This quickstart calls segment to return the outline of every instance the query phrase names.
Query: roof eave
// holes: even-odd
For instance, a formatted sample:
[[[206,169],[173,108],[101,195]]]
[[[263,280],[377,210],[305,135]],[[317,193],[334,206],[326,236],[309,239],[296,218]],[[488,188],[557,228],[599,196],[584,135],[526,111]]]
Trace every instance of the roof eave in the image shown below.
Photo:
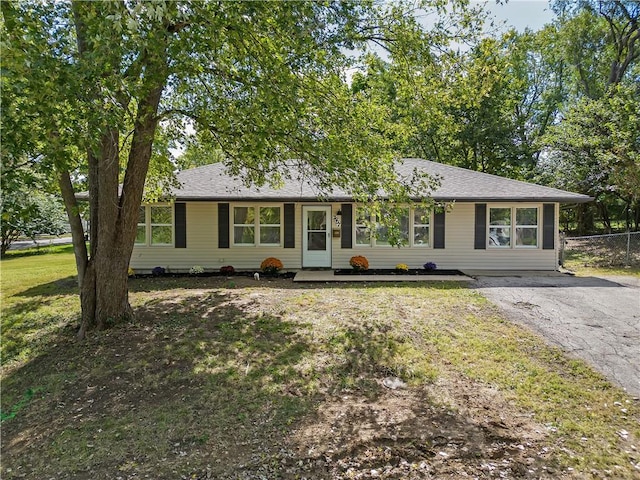
[[[329,197],[325,198],[309,197],[262,197],[258,196],[236,197],[227,197],[181,196],[177,196],[174,201],[192,201],[197,202],[201,201],[218,202],[298,202],[325,203],[354,202],[357,201],[352,197]],[[549,197],[545,198],[537,197],[508,198],[500,197],[449,197],[431,196],[433,200],[438,202],[483,203],[493,202],[498,203],[510,202],[525,203],[535,203],[546,202],[567,204],[576,203],[588,203],[595,199],[591,197]],[[422,198],[414,198],[413,201],[420,201]]]

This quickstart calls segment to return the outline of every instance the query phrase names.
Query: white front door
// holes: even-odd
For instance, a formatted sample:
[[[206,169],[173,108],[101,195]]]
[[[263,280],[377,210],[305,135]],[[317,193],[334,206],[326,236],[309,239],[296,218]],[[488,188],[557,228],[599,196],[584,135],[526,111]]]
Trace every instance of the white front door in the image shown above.
[[[303,267],[331,267],[331,206],[303,206],[303,256],[302,261]]]

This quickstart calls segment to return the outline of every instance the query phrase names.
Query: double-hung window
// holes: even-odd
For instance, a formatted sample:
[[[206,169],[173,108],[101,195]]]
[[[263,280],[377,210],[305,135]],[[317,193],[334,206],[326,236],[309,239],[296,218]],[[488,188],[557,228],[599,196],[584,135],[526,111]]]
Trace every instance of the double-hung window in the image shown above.
[[[529,247],[534,248],[538,246],[538,209],[534,207],[527,207],[525,208],[515,208],[516,214],[515,213],[516,223],[515,227],[516,231],[516,247]]]
[[[430,243],[430,211],[422,208],[404,208],[400,213],[398,224],[391,227],[383,225],[380,217],[375,218],[370,216],[365,207],[356,207],[355,224],[355,246],[392,246],[392,237],[399,239],[404,246],[417,247],[428,247]],[[375,235],[372,235],[371,228],[375,228]],[[397,212],[388,212],[389,216]]]
[[[371,245],[371,240],[370,217],[364,208],[356,208],[355,225],[355,244],[359,246]]]
[[[173,245],[173,207],[170,205],[148,205],[139,207],[138,219],[135,242],[136,245],[167,246]]]
[[[502,247],[509,248],[511,245],[511,208],[489,208],[489,245],[492,247]]]
[[[415,208],[413,211],[413,231],[412,246],[421,247],[428,247],[430,244],[430,212],[422,208]]]
[[[233,241],[234,245],[255,245],[255,207],[241,206],[233,208]]]
[[[398,240],[404,245],[409,245],[409,209],[407,208],[402,211],[400,216],[398,225],[390,227],[384,225],[380,222],[380,218],[377,218],[376,227],[376,233],[374,241],[376,246],[392,246],[391,240],[394,236]],[[397,229],[394,233],[393,229]]]
[[[281,210],[279,206],[271,206],[269,207],[260,207],[259,226],[259,243],[262,245],[279,246],[281,242]]]
[[[144,206],[139,207],[138,221],[136,234],[135,245],[147,245],[147,231],[146,216],[147,218],[146,212],[147,208]]]
[[[489,207],[489,222],[488,229],[489,247],[494,248],[537,248],[538,244],[538,207]]]
[[[280,246],[282,233],[282,214],[280,206],[233,206],[233,244],[238,246],[247,245]]]

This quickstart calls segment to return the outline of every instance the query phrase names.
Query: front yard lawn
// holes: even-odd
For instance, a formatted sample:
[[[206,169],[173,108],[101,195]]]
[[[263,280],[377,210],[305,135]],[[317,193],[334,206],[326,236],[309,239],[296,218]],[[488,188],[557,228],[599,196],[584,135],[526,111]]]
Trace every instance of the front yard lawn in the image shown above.
[[[636,401],[585,365],[544,344],[539,337],[506,321],[486,299],[463,286],[448,284],[297,285],[288,280],[255,281],[249,278],[152,278],[131,280],[131,301],[137,316],[134,322],[93,334],[81,344],[74,337],[80,311],[73,276],[73,256],[67,249],[47,255],[14,257],[2,261],[2,478],[108,479],[117,478],[197,479],[310,478],[637,478],[640,473],[640,408]],[[388,389],[383,382],[397,376],[407,387]]]

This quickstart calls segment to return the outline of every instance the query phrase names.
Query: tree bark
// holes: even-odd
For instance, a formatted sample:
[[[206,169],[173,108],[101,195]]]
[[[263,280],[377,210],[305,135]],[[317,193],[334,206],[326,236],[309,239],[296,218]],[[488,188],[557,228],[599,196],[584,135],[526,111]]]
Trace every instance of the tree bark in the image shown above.
[[[75,258],[78,274],[78,287],[82,288],[84,276],[88,261],[88,255],[86,245],[85,234],[80,215],[77,201],[75,197],[69,171],[63,170],[58,172],[58,181],[71,229]]]
[[[594,224],[593,219],[593,213],[590,205],[586,204],[579,204],[576,209],[577,231],[578,236],[585,235],[592,232]]]

